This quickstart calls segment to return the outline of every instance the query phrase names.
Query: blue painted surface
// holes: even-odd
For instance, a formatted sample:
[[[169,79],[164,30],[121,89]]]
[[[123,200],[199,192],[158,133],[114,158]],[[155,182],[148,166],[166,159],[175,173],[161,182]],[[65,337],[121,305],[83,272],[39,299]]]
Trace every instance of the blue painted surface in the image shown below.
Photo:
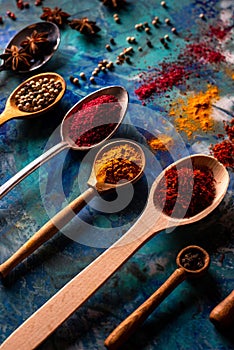
[[[60,1],[59,6],[74,17],[88,16],[100,26],[101,30],[94,39],[87,38],[67,26],[61,29],[61,43],[53,58],[39,72],[54,71],[62,75],[67,82],[67,90],[59,106],[51,112],[38,118],[29,120],[12,120],[0,127],[0,180],[1,184],[59,140],[59,125],[64,115],[74,103],[89,93],[107,85],[118,84],[123,86],[129,91],[130,103],[124,124],[116,135],[137,139],[148,151],[146,175],[136,186],[132,202],[116,214],[98,210],[98,198],[82,211],[75,222],[70,224],[13,271],[5,280],[0,282],[0,342],[4,341],[17,327],[72,278],[98,256],[111,243],[127,231],[143,210],[151,184],[162,168],[172,161],[190,153],[209,152],[209,144],[215,141],[217,132],[208,134],[198,134],[191,140],[177,133],[168,114],[168,104],[189,88],[181,85],[166,94],[157,95],[143,107],[134,92],[138,82],[138,73],[147,71],[148,66],[156,67],[165,59],[173,61],[184,46],[188,35],[200,36],[210,23],[217,25],[221,18],[231,22],[233,18],[233,1],[194,1],[182,0],[177,3],[168,0],[168,9],[161,8],[159,0],[137,1],[129,0],[127,8],[118,11],[122,22],[118,24],[113,21],[113,11],[109,10],[99,0]],[[190,244],[202,245],[211,255],[211,265],[208,273],[200,279],[183,282],[158,308],[123,348],[144,350],[163,349],[233,349],[231,333],[218,332],[208,320],[210,310],[233,290],[233,173],[229,170],[231,181],[227,194],[219,207],[201,223],[177,229],[171,233],[162,232],[143,247],[87,302],[76,312],[40,346],[40,350],[89,349],[104,349],[103,341],[114,328],[164,282],[176,267],[175,258],[180,249]],[[0,209],[0,262],[4,261],[51,217],[87,187],[86,183],[91,166],[82,153],[70,151],[61,153],[32,174],[1,200]],[[209,81],[219,87],[223,102],[223,119],[234,115],[233,80],[227,72],[233,71],[233,41],[222,42],[224,53],[228,50],[232,58],[221,66],[207,65],[199,72],[201,77],[199,82],[191,80],[189,91],[200,91]],[[0,0],[0,14],[5,22],[0,27],[0,47],[1,51],[14,34],[28,24],[38,22],[42,9],[30,2],[30,8],[19,11],[13,1]],[[96,85],[82,80],[80,87],[73,86],[69,80],[70,75],[78,76],[82,70],[89,76],[99,61],[104,58],[115,61],[116,57],[127,44],[125,38],[133,34],[143,49],[141,53],[135,49],[131,65],[116,66],[112,72],[102,73],[96,79]],[[150,37],[153,44],[152,50],[146,44],[146,34],[134,31],[135,23],[150,21],[156,15],[163,19],[168,16],[178,31],[179,36],[172,36],[167,25],[163,23]],[[166,130],[175,140],[175,146],[168,152],[153,155],[147,147],[144,136],[144,130],[156,135]],[[14,88],[29,76],[9,72],[0,72],[0,112],[4,109],[6,100]],[[159,39],[169,32],[172,38],[167,51],[163,48]],[[111,37],[115,38],[116,44],[109,53],[105,47]],[[17,20],[13,21],[4,14],[9,9],[16,13]],[[45,0],[42,5],[53,7],[59,2]],[[199,13],[205,13],[206,21],[199,20]],[[78,243],[71,239],[78,232]]]

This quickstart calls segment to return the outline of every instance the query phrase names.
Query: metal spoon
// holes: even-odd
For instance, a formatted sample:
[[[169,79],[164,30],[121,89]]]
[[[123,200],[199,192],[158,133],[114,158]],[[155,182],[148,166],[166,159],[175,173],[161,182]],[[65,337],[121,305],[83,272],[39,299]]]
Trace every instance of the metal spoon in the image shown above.
[[[35,29],[38,33],[44,32],[48,32],[48,45],[46,45],[46,49],[41,52],[39,57],[33,62],[34,63],[24,70],[17,70],[17,72],[22,73],[26,73],[34,70],[39,68],[43,65],[48,61],[49,61],[58,47],[60,42],[60,33],[59,29],[55,23],[49,22],[39,22],[30,25],[24,28],[20,31],[11,39],[6,48],[10,48],[13,45],[20,47],[21,42],[28,36],[32,36],[31,35]],[[0,71],[10,69],[3,63],[0,67]]]
[[[165,175],[166,168],[153,183],[145,210],[133,226],[117,241],[104,252],[70,281],[39,309],[33,314],[18,328],[8,337],[0,347],[0,350],[30,350],[35,348],[40,344],[58,327],[72,314],[80,307],[144,244],[154,236],[164,230],[172,227],[191,224],[203,219],[217,207],[225,196],[229,183],[229,176],[225,167],[214,158],[206,155],[199,154],[184,158],[174,163],[170,166],[187,165],[192,160],[196,166],[207,166],[213,171],[216,189],[216,195],[211,205],[193,217],[187,218],[171,218],[164,214],[160,208],[154,206],[154,197],[158,184]],[[38,330],[39,326],[40,332]]]
[[[115,350],[119,348],[134,332],[147,318],[162,301],[182,282],[188,277],[198,277],[202,275],[207,270],[209,266],[210,260],[209,254],[202,248],[198,246],[193,245],[185,248],[181,250],[177,256],[176,261],[178,267],[164,283],[161,287],[157,290],[143,303],[132,313],[112,331],[110,335],[105,339],[104,345],[110,350]],[[192,254],[187,260],[191,260],[187,265],[194,263],[197,259],[196,255],[200,256],[201,262],[200,260],[201,266],[197,266],[193,268],[193,266],[185,267],[184,261],[189,254]]]
[[[88,182],[89,188],[58,213],[40,229],[21,247],[7,260],[0,265],[0,274],[4,277],[17,265],[36,250],[38,248],[52,237],[68,223],[96,194],[106,192],[124,186],[131,183],[135,183],[142,175],[145,167],[145,156],[141,147],[135,142],[127,140],[119,140],[109,143],[101,148],[95,158],[90,176]],[[126,181],[115,184],[100,182],[99,183],[96,177],[96,167],[97,161],[101,158],[102,154],[115,147],[121,147],[121,145],[128,145],[135,150],[136,154],[139,154],[140,158],[139,171],[135,177],[130,181]],[[127,157],[122,158],[127,159]]]
[[[11,119],[20,118],[30,118],[38,116],[45,113],[56,105],[61,99],[65,93],[66,85],[65,81],[62,76],[56,73],[51,72],[44,73],[38,74],[29,78],[20,84],[11,94],[8,99],[4,110],[0,116],[0,126],[6,122]],[[47,106],[37,111],[31,112],[22,111],[18,107],[16,103],[16,96],[20,89],[24,87],[28,83],[33,80],[36,82],[40,79],[44,78],[53,79],[60,82],[62,86],[61,90],[53,102]]]
[[[122,121],[126,112],[128,104],[128,93],[123,87],[119,86],[110,86],[105,88],[100,89],[90,94],[82,99],[71,108],[66,114],[61,124],[60,130],[61,136],[61,141],[29,164],[20,171],[0,187],[0,200],[5,195],[21,181],[35,170],[41,165],[60,152],[65,149],[70,148],[74,150],[87,150],[100,145],[103,142],[110,138],[118,128]],[[115,127],[109,135],[99,143],[95,143],[91,146],[85,146],[81,147],[76,144],[69,136],[68,128],[68,124],[67,120],[71,117],[76,114],[83,104],[103,95],[113,95],[117,98],[121,108],[120,114],[118,116],[112,115],[108,115],[108,121],[105,121],[106,124],[112,123],[116,123]],[[106,108],[108,108],[108,103],[106,103]]]

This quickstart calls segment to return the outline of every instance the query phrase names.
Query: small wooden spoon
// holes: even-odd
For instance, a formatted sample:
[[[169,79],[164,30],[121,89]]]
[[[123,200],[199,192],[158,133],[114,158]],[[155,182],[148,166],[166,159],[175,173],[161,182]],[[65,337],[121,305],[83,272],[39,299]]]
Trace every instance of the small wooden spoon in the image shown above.
[[[52,72],[49,72],[45,73],[41,73],[31,77],[26,80],[19,85],[11,94],[8,99],[4,110],[0,116],[0,126],[4,124],[6,122],[11,119],[20,118],[31,118],[36,117],[44,113],[45,113],[52,108],[60,101],[64,94],[66,89],[66,84],[64,79],[59,74]],[[54,81],[58,81],[61,82],[62,88],[61,90],[54,101],[50,104],[44,108],[34,112],[28,112],[20,110],[16,104],[16,100],[15,97],[19,90],[25,86],[29,81],[33,80],[36,82],[40,79],[46,78],[45,77],[49,79],[52,78],[56,80]]]
[[[163,171],[155,181],[150,192],[148,202],[144,211],[135,224],[117,241],[77,275],[60,290],[8,337],[0,347],[0,350],[31,350],[35,348],[40,344],[58,327],[73,313],[87,301],[141,246],[142,246],[150,239],[164,229],[194,223],[204,218],[214,210],[219,205],[226,193],[229,182],[229,176],[226,168],[213,157],[200,154],[184,158],[174,163]],[[162,213],[162,210],[154,206],[154,195],[157,190],[158,185],[165,173],[167,169],[178,164],[188,166],[192,159],[196,167],[205,165],[213,171],[216,189],[216,195],[212,204],[204,210],[193,217],[187,218],[171,218]]]
[[[57,214],[40,229],[21,247],[7,260],[0,265],[0,275],[4,277],[17,265],[36,250],[38,248],[52,237],[68,223],[85,205],[91,201],[97,193],[102,193],[125,186],[131,183],[135,183],[142,175],[145,167],[145,156],[141,147],[133,141],[120,139],[122,140],[110,142],[101,148],[95,158],[91,173],[87,183],[89,188],[75,199],[66,207]],[[101,182],[103,183],[98,182],[96,176],[96,165],[98,161],[102,156],[102,154],[115,147],[121,147],[121,145],[127,145],[134,149],[140,160],[139,169],[139,173],[130,181],[126,181],[115,184]]]
[[[119,348],[147,318],[162,301],[182,282],[188,277],[198,277],[202,275],[207,270],[209,266],[210,260],[209,254],[201,247],[192,245],[185,248],[181,250],[177,256],[176,261],[178,267],[168,279],[164,283],[160,288],[156,291],[142,304],[131,314],[113,330],[111,334],[107,338],[104,343],[106,347],[110,350],[115,350]],[[200,255],[203,262],[203,266],[192,269],[184,266],[183,260],[187,254],[191,253],[193,261],[196,261],[194,254]]]

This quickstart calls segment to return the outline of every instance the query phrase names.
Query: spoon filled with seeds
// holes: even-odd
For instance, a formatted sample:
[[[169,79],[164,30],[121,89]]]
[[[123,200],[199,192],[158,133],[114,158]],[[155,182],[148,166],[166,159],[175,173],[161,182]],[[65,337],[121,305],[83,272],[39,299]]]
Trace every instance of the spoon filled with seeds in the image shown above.
[[[0,67],[0,71],[7,70],[11,70],[15,72],[22,73],[26,73],[34,70],[39,68],[51,59],[54,53],[57,49],[59,45],[60,41],[60,33],[59,29],[56,24],[51,22],[47,22],[43,21],[43,22],[34,23],[24,28],[15,35],[10,41],[4,51],[0,56],[4,63]]]
[[[0,116],[0,126],[6,122],[11,119],[18,118],[30,118],[35,117],[42,114],[46,112],[52,108],[60,101],[63,96],[65,92],[66,86],[65,80],[59,74],[52,72],[42,73],[29,78],[20,84],[11,94],[8,99],[4,110]]]
[[[99,146],[112,136],[120,125],[125,115],[128,104],[128,94],[125,88],[121,86],[111,86],[94,91],[80,100],[68,111],[64,117],[60,127],[61,141],[52,147],[40,156],[27,165],[0,187],[0,199],[5,195],[21,181],[44,163],[60,152],[66,149],[70,149],[82,151],[87,151],[95,147]],[[21,97],[21,88],[18,89],[11,96],[7,105],[8,111],[4,112],[2,118],[6,120],[10,118],[12,110],[17,111],[22,116],[31,116],[41,114],[43,109],[32,112],[21,111],[16,103],[22,108],[34,108],[25,101],[25,97]],[[56,100],[61,96],[65,87],[65,82],[62,86],[61,91]],[[39,100],[44,99],[40,95]],[[44,108],[48,110],[50,105]],[[24,96],[24,85],[22,92]],[[1,115],[0,117],[0,125],[1,123]],[[38,101],[38,104],[43,103]]]
[[[210,258],[208,253],[202,248],[198,246],[193,245],[185,247],[179,252],[176,258],[177,268],[161,286],[144,302],[122,322],[116,327],[106,339],[104,343],[109,350],[113,350],[120,349],[124,343],[147,318],[162,301],[182,282],[188,277],[192,278],[201,276],[207,271],[210,263]]]
[[[16,349],[29,350],[36,348],[91,297],[135,252],[154,236],[167,229],[192,224],[203,219],[217,207],[225,196],[229,183],[229,174],[225,167],[214,158],[203,154],[197,154],[183,158],[172,164],[161,173],[155,180],[151,188],[145,209],[133,226],[120,238],[80,272],[33,314],[0,345],[0,350],[7,350]],[[203,181],[213,184],[209,190],[212,195],[205,208],[201,206],[199,212],[199,202],[203,201],[201,197],[198,201],[193,197],[199,197],[201,193],[206,192]],[[176,187],[177,203],[175,202],[176,212],[167,206],[169,198],[168,194]],[[165,189],[163,184],[170,176],[175,167],[179,170],[192,170],[178,172],[178,180],[167,181]],[[194,272],[198,274],[200,269],[206,266],[207,260],[202,258]],[[187,270],[193,270],[187,264],[191,257],[184,255],[183,268]],[[190,195],[187,194],[186,188],[190,188]],[[207,257],[206,253],[202,253],[202,257]],[[164,200],[161,199],[164,192]],[[40,332],[37,331],[40,324]],[[4,277],[4,269],[2,273]]]
[[[108,143],[100,149],[95,158],[90,176],[87,182],[89,188],[81,194],[58,213],[40,229],[21,247],[6,261],[0,265],[0,274],[5,277],[13,268],[31,254],[44,243],[57,233],[61,229],[88,203],[99,193],[99,194],[119,188],[124,186],[127,192],[127,185],[134,183],[142,176],[145,166],[145,156],[141,147],[135,142],[122,139]]]

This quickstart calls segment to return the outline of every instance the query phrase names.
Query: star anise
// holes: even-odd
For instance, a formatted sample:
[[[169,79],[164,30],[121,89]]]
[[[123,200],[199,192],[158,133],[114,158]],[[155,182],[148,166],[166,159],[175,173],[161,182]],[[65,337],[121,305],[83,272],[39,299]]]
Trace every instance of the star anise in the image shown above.
[[[48,32],[40,32],[40,33],[35,30],[34,30],[31,35],[32,36],[27,36],[25,40],[23,40],[20,44],[25,50],[26,51],[31,54],[34,55],[37,53],[41,44],[48,42],[47,36],[48,38]]]
[[[31,66],[30,61],[33,57],[27,53],[23,48],[18,48],[17,46],[13,45],[9,48],[5,49],[5,52],[2,54],[0,56],[4,61],[4,65],[8,68],[10,68],[15,71],[18,70],[24,70]]]
[[[67,22],[68,17],[70,17],[70,14],[67,13],[61,10],[63,9],[56,7],[53,9],[52,9],[48,7],[43,7],[43,13],[40,17],[40,18],[49,22],[52,22],[56,24],[60,27]]]
[[[101,0],[104,5],[110,7],[117,9],[118,8],[123,7],[126,3],[126,1],[124,0]]]
[[[84,18],[75,19],[71,20],[69,24],[71,28],[76,30],[83,34],[87,35],[94,34],[100,31],[100,29],[96,24],[96,22],[92,21],[88,21],[90,20],[86,17],[82,17]]]

